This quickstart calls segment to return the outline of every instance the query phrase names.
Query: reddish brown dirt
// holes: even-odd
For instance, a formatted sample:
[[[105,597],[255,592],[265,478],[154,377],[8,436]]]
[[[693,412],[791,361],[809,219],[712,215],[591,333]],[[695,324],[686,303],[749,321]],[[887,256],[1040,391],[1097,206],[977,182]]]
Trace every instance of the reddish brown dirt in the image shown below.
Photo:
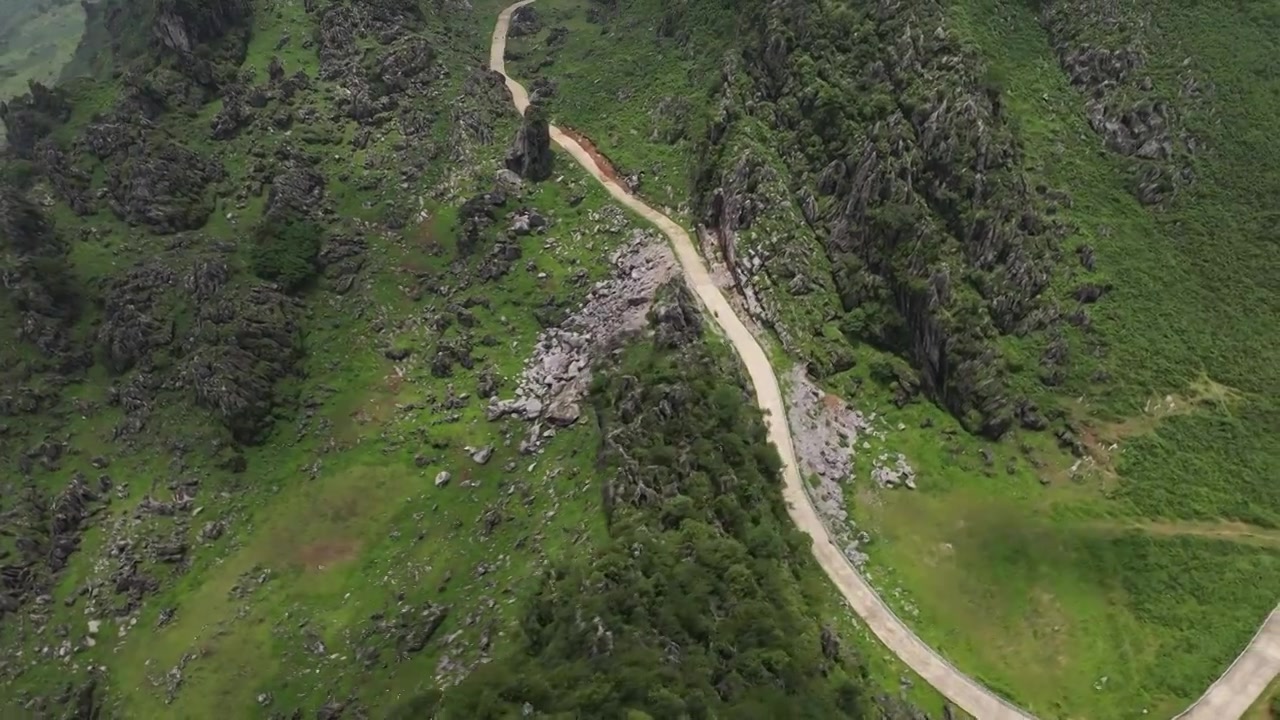
[[[298,548],[294,555],[293,561],[305,571],[319,571],[353,559],[358,555],[361,546],[357,541],[342,539],[326,539],[307,544]]]
[[[623,188],[627,187],[626,183],[616,169],[611,160],[601,152],[598,149],[590,139],[574,130],[566,127],[560,127],[561,132],[573,139],[591,156],[597,167],[604,175]]]
[[[405,380],[404,376],[397,373],[391,373],[384,378],[385,386],[387,392],[394,396],[398,394],[403,386]]]

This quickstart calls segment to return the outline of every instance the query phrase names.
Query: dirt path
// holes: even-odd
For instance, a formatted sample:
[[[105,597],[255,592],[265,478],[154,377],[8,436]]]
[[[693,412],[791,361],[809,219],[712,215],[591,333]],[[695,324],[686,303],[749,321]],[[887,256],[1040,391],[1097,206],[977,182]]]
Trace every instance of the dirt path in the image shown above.
[[[949,700],[980,720],[1033,720],[1033,716],[1013,706],[954,667],[920,639],[899,619],[837,550],[804,491],[795,456],[780,385],[764,351],[716,285],[688,233],[669,218],[640,201],[612,179],[605,176],[588,150],[554,125],[550,130],[552,141],[570,155],[608,191],[613,198],[653,224],[669,238],[687,282],[738,353],[749,374],[772,441],[783,461],[784,495],[794,524],[813,539],[813,555],[849,604],[888,649]],[[1249,648],[1200,701],[1180,717],[1186,720],[1228,720],[1239,718],[1280,668],[1280,613],[1275,613]],[[512,12],[534,0],[523,0],[501,11],[492,38],[489,67],[503,74],[518,111],[523,113],[530,102],[525,88],[506,74],[504,58],[507,34]]]
[[[1261,527],[1233,521],[1220,521],[1214,522],[1192,521],[1136,520],[1132,521],[1101,521],[1088,523],[1090,527],[1117,531],[1132,530],[1155,536],[1190,536],[1228,541],[1240,544],[1262,547],[1280,548],[1280,530]]]

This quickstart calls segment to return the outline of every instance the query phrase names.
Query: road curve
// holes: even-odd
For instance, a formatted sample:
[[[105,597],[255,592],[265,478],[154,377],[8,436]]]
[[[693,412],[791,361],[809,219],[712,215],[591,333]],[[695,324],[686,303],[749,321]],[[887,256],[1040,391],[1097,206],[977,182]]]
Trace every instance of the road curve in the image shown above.
[[[1033,716],[1007,702],[954,667],[919,638],[892,611],[836,548],[803,488],[788,426],[782,392],[767,355],[716,285],[688,233],[665,215],[655,210],[604,175],[588,151],[570,136],[553,126],[549,129],[552,141],[571,156],[607,190],[613,198],[656,226],[668,237],[690,287],[736,349],[751,378],[771,442],[775,445],[783,463],[784,495],[792,521],[813,540],[813,555],[848,603],[887,648],[950,701],[980,720],[1035,720]],[[1276,610],[1246,650],[1204,696],[1176,720],[1237,720],[1280,670],[1280,607]],[[523,0],[504,9],[498,17],[490,48],[490,68],[502,74],[518,111],[523,114],[530,103],[525,88],[505,73],[505,49],[512,12],[535,1]]]
[[[1239,720],[1262,695],[1273,680],[1280,675],[1280,605],[1272,612],[1246,648],[1236,659],[1224,674],[1194,703],[1173,720]]]

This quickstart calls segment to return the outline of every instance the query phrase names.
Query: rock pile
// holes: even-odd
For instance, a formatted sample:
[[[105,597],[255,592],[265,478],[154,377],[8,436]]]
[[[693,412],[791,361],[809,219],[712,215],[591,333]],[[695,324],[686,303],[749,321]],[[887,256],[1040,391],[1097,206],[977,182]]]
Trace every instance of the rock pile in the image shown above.
[[[912,490],[916,489],[915,472],[901,453],[881,454],[876,459],[872,473],[872,477],[881,488],[895,488],[901,486]]]
[[[872,437],[883,440],[886,433],[875,425],[874,416],[863,415],[839,397],[824,392],[810,380],[804,366],[798,365],[787,376],[787,417],[793,435],[795,452],[803,474],[817,479],[815,484],[805,481],[804,487],[828,532],[846,557],[856,566],[861,567],[868,559],[861,549],[870,539],[867,533],[859,531],[849,518],[843,488],[854,481],[854,452],[860,438]]]
[[[532,356],[527,361],[513,399],[491,399],[487,414],[490,420],[513,416],[534,423],[530,436],[522,446],[522,451],[531,452],[558,428],[574,424],[581,414],[579,404],[588,389],[592,361],[608,350],[623,336],[643,328],[657,289],[677,275],[675,259],[666,243],[649,231],[635,231],[627,243],[612,254],[612,275],[595,286],[582,307],[558,327],[549,328],[540,335]]]

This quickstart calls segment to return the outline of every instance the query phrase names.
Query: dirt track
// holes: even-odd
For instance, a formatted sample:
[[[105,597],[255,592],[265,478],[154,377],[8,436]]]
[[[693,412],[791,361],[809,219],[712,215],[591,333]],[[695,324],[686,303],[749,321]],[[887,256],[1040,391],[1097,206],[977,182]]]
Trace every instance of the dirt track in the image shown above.
[[[618,201],[653,224],[669,238],[687,282],[701,302],[708,317],[712,318],[735,348],[749,374],[772,441],[783,461],[784,493],[790,516],[797,526],[813,539],[813,555],[848,603],[891,652],[957,706],[981,720],[1034,720],[1032,716],[1007,702],[954,667],[922,641],[888,607],[836,549],[803,488],[787,423],[782,391],[768,357],[716,285],[688,233],[669,218],[645,204],[603,173],[592,156],[573,138],[552,125],[551,140],[570,155]],[[1229,720],[1238,719],[1280,669],[1280,613],[1274,613],[1255,641],[1201,699],[1179,718],[1185,720]],[[526,89],[506,74],[504,56],[511,13],[534,0],[524,0],[503,10],[496,23],[490,50],[490,68],[503,74],[518,111],[523,113],[529,104]]]

